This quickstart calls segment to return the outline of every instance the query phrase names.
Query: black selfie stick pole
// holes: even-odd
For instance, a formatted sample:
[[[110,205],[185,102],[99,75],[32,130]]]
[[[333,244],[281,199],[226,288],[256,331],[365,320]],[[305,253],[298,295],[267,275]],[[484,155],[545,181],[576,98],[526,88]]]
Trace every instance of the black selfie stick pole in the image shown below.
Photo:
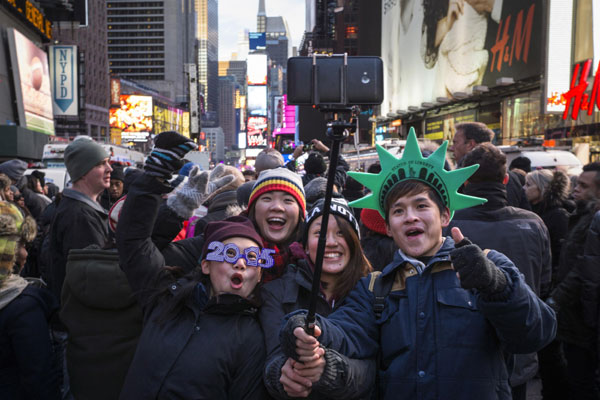
[[[355,126],[344,121],[343,118],[337,119],[337,112],[346,113],[354,109],[347,106],[347,93],[346,89],[347,65],[347,54],[343,54],[343,64],[340,68],[339,80],[340,90],[339,102],[336,107],[331,105],[320,107],[320,111],[334,113],[332,121],[327,124],[327,135],[332,141],[330,155],[330,163],[328,173],[325,198],[318,244],[310,299],[305,330],[309,335],[314,335],[316,307],[320,292],[322,267],[323,258],[325,249],[330,208],[335,175],[337,167],[340,147],[341,143],[348,135],[348,130]],[[322,105],[319,96],[319,86],[318,79],[319,73],[319,68],[317,64],[317,55],[314,53],[312,68],[312,99],[314,105]]]
[[[305,329],[308,334],[314,335],[315,318],[317,301],[320,293],[320,289],[323,257],[325,249],[328,224],[335,175],[338,162],[339,149],[342,141],[346,138],[347,124],[334,121],[328,123],[327,136],[332,139],[330,158],[330,163],[328,173],[325,198],[320,231],[319,236],[311,294],[307,317],[307,324]]]

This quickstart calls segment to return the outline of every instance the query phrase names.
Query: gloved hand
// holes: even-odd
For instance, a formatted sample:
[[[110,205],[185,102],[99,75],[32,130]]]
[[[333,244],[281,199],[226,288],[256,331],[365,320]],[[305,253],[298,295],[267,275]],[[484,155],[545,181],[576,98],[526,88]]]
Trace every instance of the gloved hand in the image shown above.
[[[233,181],[236,178],[232,175],[221,176],[224,168],[222,164],[220,164],[210,172],[204,171],[200,173],[197,165],[191,170],[187,181],[182,188],[167,200],[167,205],[181,217],[188,220],[193,215],[193,211],[201,205],[211,193]]]
[[[454,267],[460,278],[461,287],[465,289],[476,289],[480,292],[486,294],[493,294],[501,292],[505,289],[507,282],[506,277],[502,271],[490,260],[486,256],[480,248],[462,235],[459,228],[454,227],[452,230],[452,236],[455,242],[455,248],[450,254],[451,260]]]
[[[197,145],[190,139],[173,131],[166,131],[161,133],[156,137],[154,147],[151,153],[146,160],[144,167],[145,171],[150,174],[165,179],[170,179],[173,172],[178,171],[183,165],[183,156],[190,151],[197,149]]]

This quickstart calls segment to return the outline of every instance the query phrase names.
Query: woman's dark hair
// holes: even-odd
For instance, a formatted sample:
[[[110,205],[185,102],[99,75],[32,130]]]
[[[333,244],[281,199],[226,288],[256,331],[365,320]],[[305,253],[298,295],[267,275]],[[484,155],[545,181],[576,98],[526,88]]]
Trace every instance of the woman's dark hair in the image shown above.
[[[427,68],[433,68],[437,60],[438,54],[438,48],[435,44],[436,35],[438,23],[440,20],[447,16],[449,5],[449,1],[429,0],[423,0],[423,8],[424,14],[422,30],[426,35],[426,46],[425,53],[423,56],[423,61]]]
[[[38,193],[37,184],[39,183],[41,184],[38,178],[33,175],[26,175],[26,179],[27,183],[26,182],[26,187],[32,190],[33,192]]]
[[[351,252],[349,263],[338,276],[333,295],[334,299],[342,299],[351,291],[359,280],[373,270],[369,261],[365,256],[358,236],[347,220],[339,216],[333,215]]]

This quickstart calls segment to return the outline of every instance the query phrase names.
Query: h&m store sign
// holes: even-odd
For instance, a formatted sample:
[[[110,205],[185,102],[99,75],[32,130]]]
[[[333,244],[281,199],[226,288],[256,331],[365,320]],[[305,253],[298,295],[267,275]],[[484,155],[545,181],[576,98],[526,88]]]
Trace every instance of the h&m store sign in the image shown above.
[[[596,107],[600,110],[600,61],[593,77],[593,81],[590,92],[588,92],[590,73],[592,69],[592,60],[588,60],[581,64],[577,64],[574,69],[569,90],[561,95],[560,103],[565,105],[564,113],[562,117],[564,120],[568,119],[569,111],[573,120],[577,119],[580,111],[586,111],[587,115],[591,115]]]

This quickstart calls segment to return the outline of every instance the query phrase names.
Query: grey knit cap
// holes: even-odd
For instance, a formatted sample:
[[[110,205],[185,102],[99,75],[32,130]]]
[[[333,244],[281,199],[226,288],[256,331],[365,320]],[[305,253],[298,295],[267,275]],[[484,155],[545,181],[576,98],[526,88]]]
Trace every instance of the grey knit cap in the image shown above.
[[[14,181],[19,181],[23,176],[27,168],[28,164],[21,160],[17,159],[13,159],[4,162],[0,164],[0,173],[4,173],[7,176]]]
[[[77,139],[70,143],[65,150],[64,157],[66,168],[71,178],[72,182],[76,182],[94,167],[107,158],[109,158],[109,154],[105,151],[103,147],[92,140],[81,138],[82,139]]]

